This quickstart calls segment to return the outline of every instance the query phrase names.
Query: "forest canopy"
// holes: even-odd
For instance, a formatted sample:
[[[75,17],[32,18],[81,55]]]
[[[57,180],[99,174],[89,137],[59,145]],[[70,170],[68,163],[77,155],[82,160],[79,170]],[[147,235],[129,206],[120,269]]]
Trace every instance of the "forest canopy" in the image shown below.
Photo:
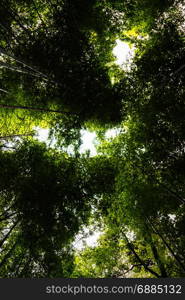
[[[185,277],[185,57],[185,0],[129,0],[123,1],[102,0],[1,0],[0,7],[0,207],[0,277],[38,277],[64,277],[68,278],[89,277],[101,278],[114,277],[148,277]],[[95,133],[97,142],[96,154],[92,155],[90,151],[82,152],[83,132]],[[127,62],[122,65],[117,65],[114,50],[118,41],[127,47],[132,55],[131,60],[127,52]],[[95,245],[88,245],[85,241],[93,232],[100,236]],[[38,134],[43,130],[48,130],[48,139],[44,142],[38,139]],[[82,248],[74,247],[81,238],[84,242]],[[107,132],[113,132],[112,137],[108,136]],[[120,56],[127,50],[121,50]]]

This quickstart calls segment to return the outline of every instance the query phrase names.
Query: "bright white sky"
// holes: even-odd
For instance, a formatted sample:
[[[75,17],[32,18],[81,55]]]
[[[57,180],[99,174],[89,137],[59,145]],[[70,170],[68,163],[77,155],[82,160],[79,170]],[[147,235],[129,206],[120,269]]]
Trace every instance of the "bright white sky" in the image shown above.
[[[91,132],[86,130],[82,130],[81,132],[82,144],[80,147],[80,153],[83,153],[87,151],[87,150],[90,151],[90,156],[94,156],[97,155],[96,146],[97,144],[98,146],[98,141],[95,132]],[[42,142],[49,144],[48,141],[49,129],[35,128],[37,131],[37,139]],[[119,134],[120,129],[116,128],[115,128],[107,130],[105,136],[107,139],[112,138]],[[54,140],[53,143],[52,142],[51,147],[54,143]],[[69,147],[69,151],[70,153],[70,149]]]
[[[40,142],[44,142],[47,143],[48,139],[49,130],[48,129],[36,128],[34,129],[37,130],[37,137]]]
[[[80,233],[77,235],[73,244],[74,248],[78,250],[83,250],[86,246],[91,247],[95,247],[99,238],[102,233],[102,232],[99,231],[93,232],[91,228],[86,228],[88,227],[84,228],[83,229],[83,233]],[[93,233],[91,235],[90,233],[90,229]]]
[[[96,134],[95,132],[91,132],[84,130],[83,129],[81,133],[82,135],[82,145],[80,147],[80,152],[83,153],[88,150],[90,151],[90,155],[93,156],[95,156],[97,153],[95,145],[97,144]]]
[[[134,52],[135,48],[130,48],[129,44],[118,39],[116,41],[116,45],[113,50],[113,53],[116,58],[116,59],[115,63],[121,67],[123,69],[129,70],[129,66],[131,62],[134,55]]]
[[[97,153],[95,145],[97,144],[96,133],[94,132],[90,132],[86,130],[82,130],[81,132],[82,144],[80,147],[80,153],[84,153],[85,151],[89,150],[91,156],[95,156]],[[37,137],[39,141],[49,144],[48,139],[49,134],[49,130],[47,129],[35,128],[37,131]],[[50,146],[54,145],[55,141],[53,141]],[[68,151],[70,152],[71,151],[70,146],[69,147]]]

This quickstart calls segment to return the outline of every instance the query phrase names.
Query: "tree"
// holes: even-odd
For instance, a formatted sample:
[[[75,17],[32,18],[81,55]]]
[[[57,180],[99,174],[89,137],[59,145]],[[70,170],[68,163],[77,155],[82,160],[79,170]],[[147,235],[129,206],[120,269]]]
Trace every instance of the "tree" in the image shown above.
[[[84,187],[84,180],[77,168],[78,162],[66,155],[53,150],[47,150],[46,146],[37,142],[32,141],[21,144],[13,151],[6,151],[1,153],[1,175],[4,179],[1,183],[1,198],[2,212],[1,216],[2,232],[6,232],[4,228],[9,228],[8,233],[3,235],[0,245],[2,250],[4,259],[9,250],[8,246],[12,244],[11,240],[14,239],[16,227],[16,235],[20,236],[23,249],[21,250],[27,252],[31,263],[41,264],[43,271],[41,272],[42,276],[64,276],[62,269],[61,261],[74,237],[81,225],[85,223],[89,214],[90,206],[90,196],[83,191]],[[28,274],[24,273],[23,276],[27,276],[31,270],[28,265]],[[68,256],[73,254],[69,249]],[[9,244],[4,245],[6,240]],[[35,276],[38,276],[34,269]],[[17,247],[21,247],[18,242]]]
[[[0,114],[1,118],[0,139],[0,276],[17,277],[87,277],[183,277],[185,273],[184,203],[185,204],[184,175],[184,76],[185,64],[184,59],[185,47],[183,31],[184,17],[182,10],[182,1],[167,0],[163,1],[130,0],[126,1],[66,0],[62,1],[28,0],[24,1],[2,0],[0,6],[0,57]],[[94,224],[95,228],[103,224],[104,231],[96,248],[85,248],[82,252],[75,253],[73,242],[80,229],[96,220],[100,220]],[[129,71],[122,70],[116,65],[112,50],[118,38],[132,44],[136,48],[134,59]],[[95,130],[99,139],[98,154],[94,157],[80,153],[81,129]],[[37,127],[48,128],[50,132],[50,137],[56,140],[55,150],[35,140],[34,136]],[[112,128],[119,130],[119,134],[111,139],[106,139],[106,130]],[[66,146],[74,146],[74,153],[68,154]]]

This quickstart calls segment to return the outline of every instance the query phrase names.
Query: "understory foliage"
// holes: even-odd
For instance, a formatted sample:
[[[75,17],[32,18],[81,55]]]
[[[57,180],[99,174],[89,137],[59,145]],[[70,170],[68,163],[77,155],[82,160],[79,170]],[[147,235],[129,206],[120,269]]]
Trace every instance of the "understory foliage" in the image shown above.
[[[0,218],[0,277],[103,277],[185,277],[185,89],[185,4],[183,0],[136,0],[118,1],[106,0],[102,1],[92,0],[1,0],[0,7]],[[122,68],[116,65],[113,51],[117,39],[127,43],[134,51],[134,57],[128,68]],[[83,130],[95,131],[98,140],[97,153],[94,157],[80,150]],[[81,250],[74,246],[80,232],[92,226],[100,235],[96,246],[84,245]],[[48,129],[49,135],[47,143],[38,141],[37,133],[42,129]],[[107,138],[107,129],[115,133],[112,138]]]

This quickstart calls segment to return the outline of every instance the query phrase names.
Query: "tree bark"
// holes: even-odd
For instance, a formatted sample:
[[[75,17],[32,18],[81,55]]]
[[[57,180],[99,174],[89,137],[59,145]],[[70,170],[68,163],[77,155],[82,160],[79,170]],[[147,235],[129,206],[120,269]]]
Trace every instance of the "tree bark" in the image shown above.
[[[9,217],[16,215],[15,211],[14,213],[8,215],[3,218],[0,218],[0,222],[5,221],[9,219],[11,218]]]
[[[17,225],[19,221],[20,220],[17,220],[10,229],[9,231],[0,242],[0,247],[1,249],[4,243],[9,237],[11,233]]]
[[[185,272],[185,267],[182,263],[179,257],[176,255],[171,247],[166,241],[156,228],[152,222],[147,218],[147,219],[149,223],[153,229],[154,232],[159,236],[166,247],[172,255],[177,263],[178,263],[182,270]]]
[[[162,278],[161,277],[158,273],[154,271],[149,267],[146,264],[139,256],[132,245],[131,244],[126,235],[122,230],[122,233],[126,241],[128,247],[134,255],[138,261],[144,268],[147,272],[149,272],[153,275],[158,278]]]
[[[30,134],[20,134],[14,135],[0,136],[0,140],[4,140],[18,137],[26,137],[35,135],[32,133],[28,133]]]

